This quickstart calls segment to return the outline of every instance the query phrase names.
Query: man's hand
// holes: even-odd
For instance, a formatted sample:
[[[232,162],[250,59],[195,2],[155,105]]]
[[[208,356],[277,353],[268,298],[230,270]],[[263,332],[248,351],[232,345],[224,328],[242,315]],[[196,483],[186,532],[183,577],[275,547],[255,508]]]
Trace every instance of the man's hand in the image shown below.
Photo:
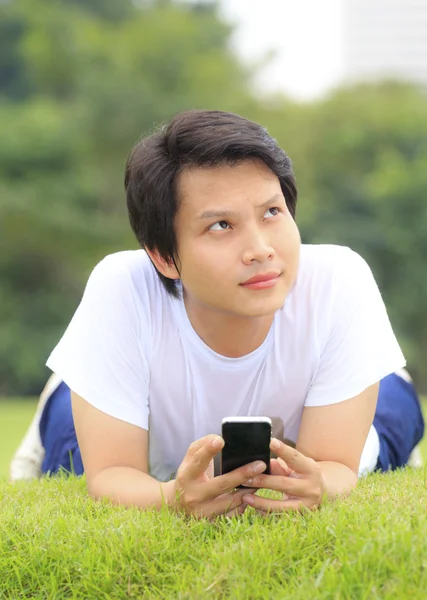
[[[232,516],[242,514],[247,506],[243,500],[243,496],[249,492],[255,492],[255,489],[242,489],[235,491],[236,487],[247,482],[247,480],[263,472],[266,468],[266,463],[259,461],[246,465],[226,474],[210,479],[208,472],[212,460],[221,450],[225,442],[219,435],[208,435],[192,443],[177,472],[175,483],[175,490],[178,495],[174,506],[177,510],[200,517],[212,518],[219,515]]]
[[[314,510],[318,508],[326,492],[321,469],[317,462],[305,456],[293,448],[273,438],[270,445],[271,450],[276,453],[279,459],[271,459],[271,475],[258,475],[245,483],[245,485],[259,489],[264,488],[282,492],[284,497],[280,500],[275,500],[259,497],[250,492],[243,496],[242,500],[256,509],[260,514],[274,513],[292,510],[300,510],[305,507]]]

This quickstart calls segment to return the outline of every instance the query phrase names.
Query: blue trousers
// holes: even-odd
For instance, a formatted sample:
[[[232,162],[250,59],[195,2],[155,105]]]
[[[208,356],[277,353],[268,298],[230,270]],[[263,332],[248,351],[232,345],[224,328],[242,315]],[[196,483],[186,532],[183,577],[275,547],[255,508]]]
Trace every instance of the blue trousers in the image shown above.
[[[58,387],[49,398],[42,413],[39,427],[42,444],[45,450],[45,454],[41,469],[42,473],[52,475],[64,470],[77,475],[82,475],[84,471],[81,455],[76,436],[71,406],[70,388],[62,381]]]
[[[413,385],[394,373],[381,380],[376,411],[373,423],[379,436],[380,444],[380,450],[377,469],[383,471],[394,470],[407,464],[411,452],[423,437],[425,426],[419,398]]]
[[[424,421],[419,400],[414,386],[395,374],[391,374],[380,381],[379,395],[376,412],[373,423],[379,436],[380,444],[380,451],[376,469],[383,471],[394,470],[407,464],[411,452],[424,435]],[[43,473],[51,475],[64,471],[80,475],[85,472],[75,432],[71,406],[70,389],[63,381],[49,399],[41,416],[40,427],[41,438],[45,453],[42,469]]]

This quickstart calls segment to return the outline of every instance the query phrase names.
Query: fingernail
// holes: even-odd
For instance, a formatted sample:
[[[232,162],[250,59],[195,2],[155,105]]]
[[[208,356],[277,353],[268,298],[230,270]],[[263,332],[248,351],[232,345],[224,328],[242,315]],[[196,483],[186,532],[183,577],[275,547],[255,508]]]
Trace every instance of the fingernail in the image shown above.
[[[280,448],[280,444],[278,440],[274,438],[271,441],[270,448],[273,450],[278,450]]]
[[[216,437],[212,442],[212,447],[216,448],[220,448],[222,445],[223,440],[222,439],[221,437]]]
[[[260,460],[253,465],[252,470],[255,473],[259,473],[263,472],[266,468],[266,464]]]
[[[253,500],[252,496],[248,495],[246,495],[242,498],[245,503],[250,505],[253,504]]]
[[[248,479],[245,483],[244,485],[249,486],[253,483],[253,479],[251,478],[252,479]]]

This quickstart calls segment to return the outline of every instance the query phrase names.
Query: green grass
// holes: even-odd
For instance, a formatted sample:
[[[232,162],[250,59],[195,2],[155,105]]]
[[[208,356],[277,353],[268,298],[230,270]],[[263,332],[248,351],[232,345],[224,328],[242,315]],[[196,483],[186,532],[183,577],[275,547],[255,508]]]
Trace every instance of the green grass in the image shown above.
[[[26,430],[34,415],[37,399],[12,399],[10,400],[0,400],[0,428],[1,432],[0,439],[0,481],[2,477],[8,477],[9,471],[9,463]]]
[[[323,599],[425,599],[427,587],[427,471],[407,469],[401,472],[373,475],[362,481],[350,498],[325,505],[317,513],[291,514],[262,518],[249,509],[242,518],[212,522],[191,520],[177,516],[166,510],[159,513],[114,507],[105,502],[98,503],[87,497],[83,480],[63,478],[0,486],[1,519],[0,524],[0,598],[43,598],[56,599],[75,598],[112,599],[147,598],[200,599],[205,598],[306,600]]]
[[[419,470],[406,469],[392,473],[372,475],[360,482],[357,489],[349,498],[324,505],[317,513],[291,514],[261,518],[251,508],[239,519],[211,522],[186,519],[165,510],[159,513],[114,507],[107,502],[94,502],[86,493],[84,478],[56,478],[12,485],[0,480],[0,599],[36,598],[43,599],[89,598],[96,600],[142,598],[202,599],[207,598],[306,600],[327,599],[425,599],[427,587],[427,468]],[[32,417],[36,403],[9,403],[0,403],[1,448],[3,474],[7,473],[9,459]]]

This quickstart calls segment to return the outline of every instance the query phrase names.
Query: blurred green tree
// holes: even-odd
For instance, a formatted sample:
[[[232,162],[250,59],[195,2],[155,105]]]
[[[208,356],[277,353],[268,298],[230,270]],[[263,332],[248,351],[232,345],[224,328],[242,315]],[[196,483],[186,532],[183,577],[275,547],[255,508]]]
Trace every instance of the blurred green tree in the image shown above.
[[[299,220],[303,238],[311,243],[337,243],[349,246],[362,254],[371,266],[381,289],[393,325],[404,350],[411,371],[421,390],[427,391],[426,355],[427,351],[427,137],[427,105],[425,91],[401,84],[386,82],[376,85],[364,85],[339,91],[325,101],[305,108],[305,118],[299,120],[294,153],[288,145],[300,178],[300,199]]]
[[[139,137],[181,110],[191,107],[222,108],[244,113],[253,102],[249,90],[251,73],[240,64],[230,48],[231,27],[219,20],[215,3],[204,3],[202,11],[196,4],[155,1],[138,3],[119,0],[81,2],[77,0],[39,1],[35,10],[31,0],[13,0],[1,6],[0,47],[0,126],[3,132],[0,152],[0,237],[4,251],[0,256],[0,395],[37,393],[48,373],[42,366],[76,307],[89,271],[104,254],[128,247],[136,247],[127,220],[122,183],[125,158]]]
[[[39,0],[36,11],[31,0],[11,0],[0,5],[0,124],[2,135],[0,166],[0,395],[38,393],[48,372],[42,365],[76,308],[90,269],[107,253],[136,246],[127,221],[122,183],[125,158],[137,138],[181,110],[195,107],[231,110],[263,123],[293,159],[300,192],[297,219],[305,242],[346,244],[360,252],[372,266],[388,308],[390,316],[421,390],[427,391],[427,371],[424,367],[427,344],[427,280],[424,275],[427,252],[427,106],[425,94],[412,87],[388,83],[339,90],[326,100],[300,106],[280,96],[258,99],[251,88],[253,72],[241,64],[231,49],[232,28],[220,19],[215,2],[175,2],[171,0]]]

